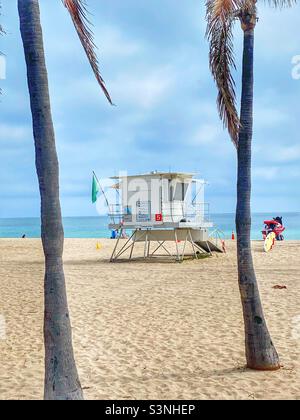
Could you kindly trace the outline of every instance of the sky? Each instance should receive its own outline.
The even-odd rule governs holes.
[[[60,166],[61,203],[64,216],[97,216],[97,210],[91,202],[91,174],[94,169],[99,177],[106,178],[126,170],[130,175],[154,170],[194,172],[207,180],[206,197],[211,213],[234,212],[236,204],[236,152],[219,119],[216,106],[216,89],[208,67],[208,46],[205,37],[205,20],[204,1],[196,0],[88,0],[102,74],[116,107],[111,107],[97,85],[66,10],[60,0],[40,0],[41,13],[53,115]],[[256,212],[269,212],[300,211],[299,189],[300,177],[300,147],[299,134],[300,106],[300,30],[300,4],[292,10],[277,11],[260,3],[259,7],[259,20],[256,30],[255,61],[255,94],[254,113],[252,210]],[[0,217],[34,217],[39,215],[40,208],[38,187],[35,170],[33,141],[24,58],[20,36],[16,0],[2,0],[1,22],[8,34],[0,39],[0,51],[6,54],[6,78],[0,81],[3,93],[0,102]],[[242,31],[237,23],[235,33],[235,45],[237,70],[234,74],[239,99],[240,91],[242,44]]]

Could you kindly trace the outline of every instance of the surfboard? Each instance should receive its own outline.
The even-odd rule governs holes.
[[[267,252],[271,251],[275,243],[276,236],[274,232],[270,232],[272,233],[269,233],[264,242],[264,248],[265,252]]]

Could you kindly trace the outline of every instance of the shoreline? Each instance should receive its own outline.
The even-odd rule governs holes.
[[[64,240],[67,241],[107,241],[112,243],[116,242],[116,239],[112,239],[107,237],[92,237],[94,238],[86,237],[88,238],[79,237],[75,238],[71,237],[65,237]],[[17,238],[5,237],[0,237],[0,241],[41,241],[41,238],[32,238],[28,237],[24,238],[16,237]],[[286,239],[283,241],[276,241],[276,244],[280,243],[284,244],[285,243],[291,244],[292,243],[296,243],[296,244],[300,243],[300,239]],[[263,239],[251,239],[251,243],[263,243]],[[232,244],[236,243],[236,239],[234,240],[233,240],[229,238],[224,240],[226,241],[227,245],[228,243]],[[120,238],[120,240],[124,241],[127,239],[125,238]]]
[[[71,217],[63,218],[65,237],[69,239],[83,238],[84,239],[105,238],[109,239],[111,236],[111,232],[108,228],[109,220],[108,216],[95,216],[91,217]],[[262,239],[263,221],[267,218],[271,218],[276,214],[283,216],[283,222],[287,229],[284,235],[286,240],[300,240],[300,213],[294,212],[288,213],[266,212],[266,214],[256,213],[252,213],[252,220],[251,237],[254,241]],[[27,238],[39,239],[40,235],[40,218],[34,218],[28,219],[25,218],[21,219],[0,219],[0,237],[5,238],[20,238],[25,234]],[[210,232],[217,228],[224,233],[226,240],[231,240],[232,231],[236,231],[235,224],[235,213],[218,214],[210,213],[210,220],[214,225]]]

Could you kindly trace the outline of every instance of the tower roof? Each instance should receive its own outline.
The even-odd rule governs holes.
[[[141,174],[134,175],[114,176],[109,179],[120,180],[127,178],[146,178],[156,177],[158,176],[164,178],[192,178],[196,175],[195,173],[175,172],[166,172],[152,171],[152,172]]]

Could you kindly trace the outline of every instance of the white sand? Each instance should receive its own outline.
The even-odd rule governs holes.
[[[65,267],[74,337],[74,346],[80,375],[86,398],[109,399],[300,399],[300,242],[282,242],[269,254],[262,253],[262,242],[253,243],[255,263],[269,327],[284,367],[278,372],[255,372],[244,369],[243,327],[239,294],[237,284],[235,248],[231,242],[228,247],[228,254],[197,261],[187,261],[181,264],[163,261],[152,263],[137,262],[112,264],[107,261],[114,241],[102,240],[103,249],[96,250],[97,240],[66,240],[65,255]],[[0,240],[0,274],[1,282],[0,305],[0,399],[40,399],[43,395],[43,257],[39,240]],[[273,290],[275,284],[286,285],[286,290]],[[6,324],[6,339],[4,339],[3,319]]]

